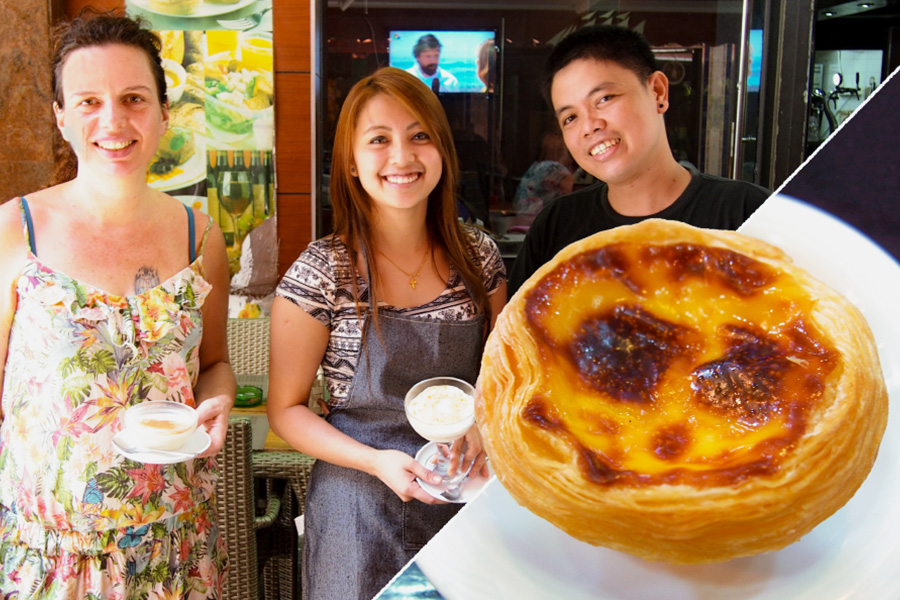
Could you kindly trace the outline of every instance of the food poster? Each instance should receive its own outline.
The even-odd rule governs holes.
[[[265,314],[278,280],[274,156],[274,74],[271,0],[125,0],[128,14],[145,18],[160,37],[169,98],[169,128],[148,171],[148,184],[215,218],[225,235],[231,276],[230,317],[251,317]]]

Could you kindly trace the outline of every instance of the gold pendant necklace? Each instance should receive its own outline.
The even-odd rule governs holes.
[[[422,260],[418,267],[414,273],[408,273],[398,265],[389,257],[380,250],[377,251],[383,256],[394,266],[405,275],[409,277],[409,285],[415,291],[417,282],[416,278],[420,273],[425,264],[427,257],[430,252],[430,246],[427,248]]]

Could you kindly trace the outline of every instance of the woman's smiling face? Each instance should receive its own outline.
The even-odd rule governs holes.
[[[362,186],[372,200],[376,211],[387,209],[413,209],[427,210],[428,197],[440,181],[443,168],[442,157],[429,132],[401,103],[382,93],[372,97],[361,111],[354,134],[353,157],[353,174],[358,177]]]
[[[119,177],[140,173],[145,176],[147,166],[157,151],[159,140],[166,130],[168,118],[168,108],[159,104],[159,93],[147,56],[142,50],[122,44],[83,47],[70,54],[62,68],[62,86],[64,107],[54,106],[58,126],[64,137],[71,145],[78,159],[79,173],[83,170]]]

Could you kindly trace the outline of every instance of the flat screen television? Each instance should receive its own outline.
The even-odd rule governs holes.
[[[445,30],[391,30],[389,41],[389,65],[412,72],[438,93],[487,93],[493,91],[496,74],[497,55],[494,30],[449,31]],[[439,43],[439,57],[435,73],[425,73],[415,58],[415,50],[417,46],[426,52],[436,48]],[[423,57],[421,52],[419,57],[428,65],[434,58],[433,54]]]

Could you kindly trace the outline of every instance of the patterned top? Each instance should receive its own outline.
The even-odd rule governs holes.
[[[202,459],[171,465],[153,465],[134,462],[115,453],[110,440],[121,428],[123,410],[146,400],[171,400],[194,406],[193,387],[198,377],[202,323],[201,308],[212,287],[203,276],[202,256],[158,286],[129,298],[107,293],[50,268],[30,252],[17,284],[17,306],[10,332],[3,385],[0,436],[0,538],[39,548],[59,548],[77,552],[102,552],[112,544],[128,543],[122,535],[143,535],[148,524],[192,512],[197,504],[210,499],[215,485],[215,460]],[[208,224],[200,248],[211,229]]]
[[[348,250],[339,237],[331,235],[311,243],[289,269],[276,290],[276,294],[289,300],[332,330],[322,365],[330,397],[329,408],[337,407],[346,400],[362,347],[362,332],[369,296],[368,284],[358,273],[356,284],[359,290],[363,320],[358,318],[354,299]],[[459,274],[452,269],[447,287],[436,299],[422,306],[407,308],[395,308],[383,303],[379,305],[405,316],[441,320],[467,320],[477,317],[476,309]],[[488,295],[493,295],[505,280],[505,268],[497,246],[489,236],[477,228],[463,226],[471,242],[471,248],[482,275]]]

